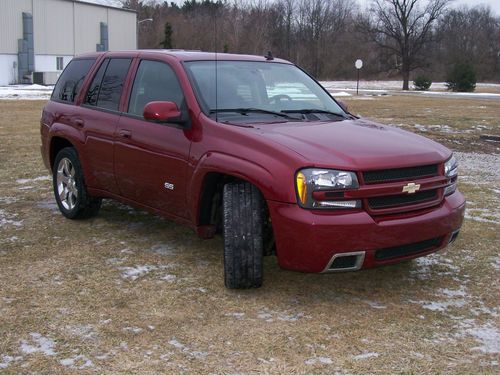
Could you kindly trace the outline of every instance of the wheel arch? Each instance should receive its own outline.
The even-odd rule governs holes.
[[[205,156],[194,171],[188,196],[198,197],[191,202],[190,209],[193,221],[197,227],[202,228],[213,224],[214,213],[213,209],[222,201],[216,202],[222,198],[222,190],[224,185],[229,182],[240,181],[245,181],[255,186],[263,196],[264,200],[272,199],[273,193],[272,189],[273,177],[271,173],[261,166],[249,161],[241,159],[231,155],[211,153],[209,156]]]
[[[61,150],[67,147],[72,147],[76,149],[75,145],[70,141],[67,138],[59,136],[55,136],[51,138],[50,145],[49,158],[51,170],[52,170],[56,156]]]

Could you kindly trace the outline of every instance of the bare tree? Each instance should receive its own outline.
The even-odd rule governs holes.
[[[453,0],[373,0],[370,10],[372,21],[367,14],[361,22],[361,28],[381,47],[390,51],[398,57],[400,63],[397,68],[403,77],[403,90],[409,90],[410,72],[419,67],[421,62],[419,58],[419,53],[425,45],[433,40],[434,32],[433,28],[437,20],[445,11],[447,6]]]

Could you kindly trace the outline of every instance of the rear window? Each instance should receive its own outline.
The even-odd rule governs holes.
[[[54,100],[70,103],[74,103],[75,100],[82,86],[84,80],[91,67],[94,63],[96,59],[73,59],[68,65],[61,75],[53,91],[51,99]]]

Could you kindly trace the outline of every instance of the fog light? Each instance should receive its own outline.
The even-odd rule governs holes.
[[[456,191],[457,185],[458,184],[454,183],[446,187],[444,191],[444,195],[447,196],[452,194]]]
[[[356,208],[360,208],[361,206],[361,201],[359,200],[347,200],[343,201],[316,201],[313,203],[313,207],[316,208],[350,208],[348,209]]]

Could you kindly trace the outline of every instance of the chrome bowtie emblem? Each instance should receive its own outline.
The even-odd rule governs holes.
[[[408,183],[407,185],[403,186],[402,192],[405,192],[409,194],[412,194],[416,192],[420,189],[420,184],[416,184],[412,182],[413,183]]]

